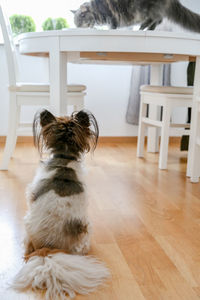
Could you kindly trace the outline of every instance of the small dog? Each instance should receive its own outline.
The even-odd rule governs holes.
[[[81,166],[81,159],[84,153],[96,148],[98,137],[98,126],[95,118],[92,114],[85,111],[74,113],[69,117],[56,117],[47,110],[44,110],[35,116],[33,125],[34,141],[41,154],[46,148],[50,153],[50,157],[41,162],[33,181],[27,188],[27,197],[29,209],[25,219],[26,238],[25,239],[25,259],[26,263],[14,279],[13,288],[21,292],[28,290],[46,290],[46,299],[64,299],[68,294],[70,298],[75,297],[76,292],[82,294],[86,294],[92,291],[99,285],[109,276],[109,272],[106,267],[93,257],[83,255],[87,254],[90,247],[90,237],[91,227],[87,213],[87,198],[83,179],[84,175]]]

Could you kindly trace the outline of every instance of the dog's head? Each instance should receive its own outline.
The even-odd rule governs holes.
[[[70,117],[56,117],[51,113],[47,109],[35,114],[33,125],[34,144],[38,147],[40,153],[42,154],[44,149],[50,150],[49,151],[54,154],[59,153],[65,153],[74,155],[77,157],[79,157],[81,153],[88,152],[96,148],[99,132],[98,125],[96,120],[94,116],[89,112],[83,110],[78,112],[74,112]]]

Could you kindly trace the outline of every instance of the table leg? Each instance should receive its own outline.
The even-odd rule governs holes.
[[[58,116],[62,115],[66,115],[67,111],[67,103],[66,105],[67,97],[67,53],[63,53],[58,50],[60,49],[53,49],[50,51],[49,60],[49,70],[50,92],[50,104],[52,111],[53,112]]]
[[[159,151],[159,133],[158,128],[157,128],[152,127],[148,128],[148,137],[147,150],[148,152],[152,152],[154,153]],[[153,85],[162,85],[163,71],[163,65],[159,64],[160,65],[151,65],[151,69],[150,84]],[[160,115],[160,108],[157,106],[152,105],[150,106],[149,107],[149,117],[154,120],[158,119],[158,118]]]
[[[188,154],[187,171],[187,176],[190,177],[192,182],[199,182],[200,172],[200,148],[198,144],[197,146],[197,136],[200,135],[200,115],[199,108],[200,104],[199,100],[200,94],[200,87],[199,83],[200,73],[200,55],[196,60],[195,76],[194,81],[193,103],[192,109],[191,128],[190,133],[189,150]]]

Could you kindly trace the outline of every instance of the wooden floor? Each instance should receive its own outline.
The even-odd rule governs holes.
[[[158,171],[158,154],[145,154],[145,159],[136,159],[136,144],[128,144],[103,144],[98,147],[94,156],[87,155],[86,162],[88,172],[86,180],[88,184],[90,199],[90,214],[93,224],[92,248],[91,253],[106,262],[112,273],[112,280],[104,287],[89,296],[78,296],[76,300],[172,300],[193,300],[200,299],[200,184],[191,184],[185,176],[186,164],[186,154],[179,152],[178,144],[170,147],[168,171]],[[31,180],[37,167],[38,157],[36,150],[29,144],[18,144],[16,151],[8,172],[0,172],[0,300],[15,300],[36,299],[36,296],[18,295],[7,288],[9,282],[14,274],[19,270],[23,253],[23,217],[26,211],[26,206],[24,192],[26,186]],[[2,144],[0,154],[2,154]]]

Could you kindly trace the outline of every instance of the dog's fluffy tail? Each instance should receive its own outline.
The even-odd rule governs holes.
[[[76,293],[83,294],[87,294],[92,291],[98,286],[103,283],[105,279],[109,277],[109,271],[103,264],[93,257],[88,256],[70,255],[62,252],[54,253],[49,252],[46,256],[31,256],[27,263],[23,267],[19,273],[16,276],[13,282],[12,286],[16,291],[23,292],[30,290],[46,290],[46,300],[53,299],[66,299],[67,294],[71,298],[75,297]]]

